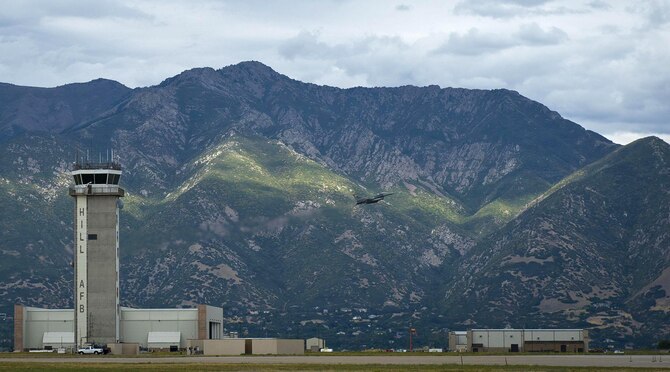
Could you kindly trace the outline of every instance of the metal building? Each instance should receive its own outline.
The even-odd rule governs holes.
[[[305,349],[312,352],[318,352],[322,349],[326,347],[325,340],[320,338],[312,337],[314,338],[308,338],[306,341]]]
[[[76,185],[68,190],[70,195],[75,198],[74,217],[74,227],[76,253],[74,262],[75,270],[75,307],[74,322],[75,342],[80,346],[89,343],[115,343],[119,341],[119,319],[120,315],[119,294],[119,209],[122,205],[120,199],[124,194],[124,190],[118,186],[122,168],[117,163],[81,163],[77,162],[71,174]]]
[[[182,349],[186,347],[190,339],[214,340],[221,339],[223,327],[223,308],[204,305],[199,305],[194,308],[170,309],[140,309],[121,307],[119,343],[136,344],[144,348],[167,349],[173,346]],[[15,305],[15,316],[14,320],[15,336],[15,350],[36,349],[64,347],[71,348],[75,346],[74,341],[75,327],[74,322],[76,311],[72,309],[45,309]]]
[[[473,329],[466,332],[458,331],[449,333],[449,348],[453,351],[489,352],[587,352],[589,343],[588,331],[583,329]]]
[[[144,347],[153,348],[167,348],[176,344],[179,348],[186,348],[188,339],[200,339],[207,340],[223,338],[223,308],[204,305],[199,305],[195,308],[181,309],[140,309],[121,307],[121,342],[135,342]]]
[[[63,344],[57,346],[70,347],[74,347],[74,313],[73,309],[44,309],[19,305],[15,305],[14,310],[14,351],[20,351],[27,349],[42,349],[46,346],[54,346],[48,343],[52,339],[47,334],[58,332],[64,337]],[[66,342],[71,339],[72,343]]]

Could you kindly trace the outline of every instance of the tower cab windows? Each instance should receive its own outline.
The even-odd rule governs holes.
[[[73,174],[74,181],[76,185],[99,184],[105,184],[118,185],[119,183],[120,175],[112,173],[83,173],[79,174]]]
[[[120,176],[117,174],[109,174],[108,177],[108,183],[111,184],[118,184]]]
[[[81,183],[79,184],[92,184],[94,180],[94,175],[92,174],[82,174],[80,175],[81,179]]]

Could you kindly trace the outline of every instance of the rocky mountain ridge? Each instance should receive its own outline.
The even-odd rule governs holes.
[[[633,321],[649,323],[665,312],[665,261],[659,260],[653,275],[644,276],[627,269],[620,276],[635,276],[585,291],[599,283],[588,268],[610,269],[606,250],[593,250],[584,258],[567,256],[551,244],[539,255],[514,250],[555,241],[541,235],[562,236],[573,246],[593,247],[614,238],[611,219],[596,218],[610,210],[584,206],[586,195],[597,189],[606,205],[634,205],[657,193],[662,204],[665,167],[641,168],[658,152],[664,160],[664,142],[646,140],[654,145],[620,147],[513,91],[420,87],[338,89],[303,83],[279,74],[255,61],[218,69],[190,69],[153,87],[132,89],[104,80],[49,89],[0,85],[0,147],[0,184],[3,200],[0,277],[3,308],[19,301],[32,306],[70,306],[71,202],[65,191],[69,181],[64,172],[77,149],[115,149],[124,168],[122,183],[128,193],[121,221],[122,284],[125,304],[137,306],[182,306],[202,302],[224,306],[231,330],[290,336],[318,333],[329,337],[334,345],[387,347],[402,339],[402,330],[410,323],[423,327],[425,342],[439,340],[444,331],[476,324],[592,327],[605,336],[634,342],[653,331],[608,315],[596,315],[606,306],[629,315]],[[617,225],[637,258],[668,253],[662,210],[647,215],[642,223]],[[371,193],[386,189],[397,193],[384,204],[354,208],[352,193]],[[593,167],[604,167],[623,153],[635,153],[638,158],[602,177]],[[650,183],[634,199],[628,182],[609,184],[618,173]],[[573,188],[582,175],[593,183],[589,188]],[[630,291],[607,292],[634,283],[637,298]],[[536,214],[547,215],[545,225],[533,226]],[[575,285],[568,285],[563,271],[580,278]],[[561,290],[546,287],[546,282],[565,282]],[[519,266],[514,275],[499,268]],[[656,296],[655,303],[635,299]],[[357,312],[367,321],[351,321]],[[531,273],[548,271],[538,280]],[[533,293],[527,302],[521,294]]]

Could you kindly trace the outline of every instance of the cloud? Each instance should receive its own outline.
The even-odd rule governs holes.
[[[466,0],[460,2],[455,6],[454,10],[456,14],[467,15],[469,14],[495,18],[503,18],[523,16],[537,10],[551,0],[502,0]]]
[[[107,0],[99,0],[92,2],[84,2],[72,0],[48,1],[30,0],[3,3],[3,11],[0,15],[0,26],[23,25],[35,25],[45,18],[55,18],[64,17],[97,19],[104,18],[133,18],[150,19],[149,15],[131,6],[125,5],[117,1]]]
[[[516,45],[515,41],[505,35],[493,34],[485,34],[481,32],[476,28],[471,28],[467,33],[463,34],[455,33],[451,33],[447,41],[440,47],[435,50],[435,53],[443,53],[473,56],[495,52],[512,47]]]
[[[397,37],[369,36],[346,43],[330,44],[320,40],[318,33],[303,31],[281,44],[278,49],[280,55],[289,60],[296,63],[304,63],[308,61],[319,64],[328,74],[312,76],[310,81],[322,84],[337,85],[338,79],[344,79],[355,83],[348,85],[374,85],[372,86],[410,84],[416,82],[412,75],[412,67],[405,62],[397,63],[405,58],[404,55],[412,53],[410,46]]]
[[[589,2],[587,5],[590,7],[594,9],[601,10],[608,10],[612,8],[607,2],[600,0],[596,0]]]
[[[513,89],[548,106],[565,117],[601,133],[670,133],[670,69],[670,54],[669,3],[662,1],[637,2],[604,2],[599,0],[529,1],[472,0],[456,2],[429,0],[409,3],[374,0],[363,2],[344,0],[318,2],[303,0],[266,2],[256,1],[201,0],[193,3],[174,0],[103,0],[91,2],[68,0],[6,2],[0,15],[0,81],[24,85],[51,86],[103,77],[113,79],[131,87],[152,85],[192,67],[210,66],[216,68],[246,60],[258,60],[297,80],[340,87],[365,86],[432,85],[485,89],[502,88]]]
[[[649,28],[658,28],[670,23],[670,4],[666,1],[648,1],[646,2],[632,3],[629,8],[631,12],[642,15],[645,21],[645,26]]]
[[[490,32],[486,33],[482,32],[476,28],[471,28],[466,34],[451,33],[447,41],[442,45],[433,51],[436,53],[442,53],[473,56],[498,52],[510,48],[528,45],[529,46],[536,46],[553,45],[558,44],[568,39],[567,34],[563,31],[555,27],[545,30],[540,27],[537,23],[521,24],[516,32],[507,34]]]
[[[348,47],[342,44],[332,46],[318,40],[318,34],[305,31],[301,31],[298,35],[282,43],[278,48],[279,54],[289,60],[293,60],[299,57],[302,58],[314,59],[331,58],[341,55],[352,53],[352,47]]]
[[[541,46],[546,45],[554,45],[566,41],[568,38],[567,34],[559,28],[552,27],[545,31],[536,23],[522,24],[516,35],[521,42],[521,44]]]
[[[319,35],[316,33],[301,31],[298,35],[282,43],[278,48],[279,54],[288,59],[303,58],[313,59],[330,58],[346,58],[352,56],[380,52],[384,49],[390,48],[394,50],[404,48],[405,44],[398,38],[378,36],[369,36],[347,43],[330,44],[319,41]]]

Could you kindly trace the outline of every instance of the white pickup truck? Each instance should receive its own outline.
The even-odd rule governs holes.
[[[88,347],[80,348],[78,350],[78,354],[103,354],[104,350],[102,348],[91,346],[86,346]]]

